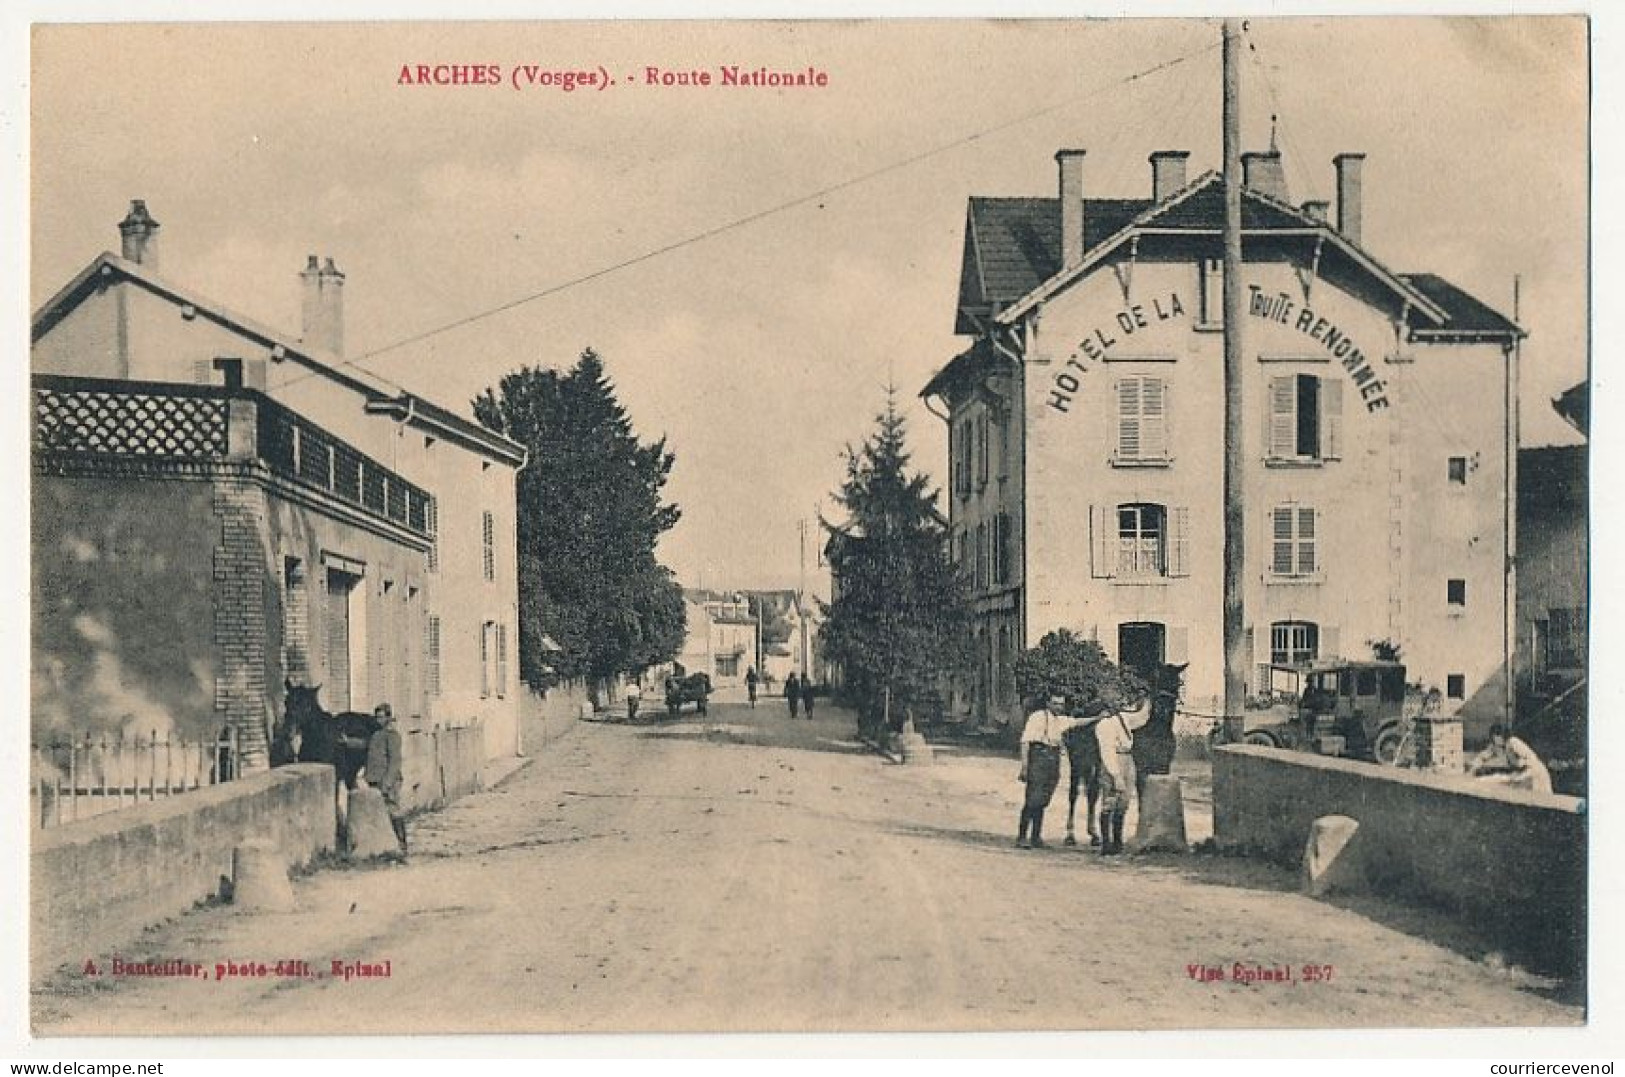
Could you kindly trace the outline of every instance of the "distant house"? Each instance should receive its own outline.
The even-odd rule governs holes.
[[[685,589],[687,624],[684,646],[678,660],[688,672],[705,672],[711,677],[714,687],[743,686],[748,671],[754,668],[761,675],[758,623],[743,592],[720,592],[701,589]]]
[[[1517,543],[1517,599],[1518,663],[1522,690],[1537,698],[1553,697],[1587,676],[1588,606],[1588,465],[1586,445],[1524,448],[1518,454]],[[1585,382],[1557,397],[1553,406],[1583,434],[1588,430]]]
[[[343,272],[312,255],[303,272],[303,327],[298,336],[263,327],[157,272],[157,223],[138,200],[121,224],[122,254],[101,253],[36,312],[31,326],[34,382],[33,691],[36,731],[80,724],[236,728],[249,767],[265,764],[267,739],[280,719],[286,681],[319,685],[328,710],[363,709],[390,702],[408,729],[481,721],[488,756],[519,751],[514,477],[526,459],[523,447],[447,409],[343,362]]]
[[[765,625],[770,618],[782,620],[789,631],[786,639],[763,640],[763,673],[775,682],[782,682],[792,673],[809,676],[816,682],[824,682],[817,642],[817,634],[823,620],[816,597],[793,589],[746,591],[748,597],[762,613]]]

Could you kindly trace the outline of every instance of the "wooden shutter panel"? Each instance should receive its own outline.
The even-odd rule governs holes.
[[[1095,505],[1090,508],[1091,532],[1091,554],[1092,573],[1095,578],[1110,578],[1116,574],[1116,560],[1117,538],[1115,511],[1112,507]]]
[[[1337,626],[1322,625],[1319,629],[1318,636],[1318,658],[1341,657],[1339,648],[1340,634]]]
[[[489,652],[490,643],[488,629],[488,623],[482,623],[479,628],[479,651],[481,671],[481,698],[488,697],[491,691]]]
[[[978,440],[978,468],[977,473],[979,486],[985,486],[988,482],[990,471],[990,449],[989,424],[987,416],[983,414],[979,419],[977,424]]]
[[[506,624],[498,624],[496,634],[497,658],[497,693],[499,697],[506,695],[508,680],[508,658]]]
[[[1289,458],[1296,455],[1296,383],[1293,375],[1271,377],[1267,402],[1268,410],[1266,429],[1268,456],[1276,459]]]
[[[1118,456],[1125,459],[1140,459],[1144,451],[1142,435],[1140,378],[1135,377],[1125,377],[1118,380],[1116,385],[1118,405]]]
[[[1271,572],[1276,575],[1291,575],[1294,564],[1293,519],[1293,506],[1279,506],[1272,510],[1272,557]]]
[[[1320,436],[1320,450],[1322,459],[1339,459],[1342,453],[1342,379],[1322,377],[1318,379],[1321,423]]]
[[[1172,664],[1182,664],[1188,662],[1188,627],[1168,627],[1165,651],[1165,661]]]
[[[1163,378],[1147,377],[1142,379],[1141,398],[1141,430],[1142,452],[1147,459],[1165,459],[1168,454],[1167,420],[1169,391],[1167,382]]]
[[[208,360],[193,360],[192,384],[208,385],[213,383],[213,370],[212,363]]]
[[[1297,509],[1297,547],[1296,572],[1300,575],[1313,575],[1318,569],[1318,513],[1315,509],[1299,505]]]
[[[1168,541],[1167,574],[1171,577],[1185,577],[1189,575],[1188,558],[1189,508],[1180,506],[1171,508],[1168,513]]]

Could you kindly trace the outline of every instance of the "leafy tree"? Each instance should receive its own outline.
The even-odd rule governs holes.
[[[752,614],[757,617],[761,626],[761,634],[763,647],[786,643],[791,639],[791,626],[786,616],[769,596],[754,593],[747,596]]]
[[[480,422],[529,447],[529,464],[518,476],[520,668],[528,682],[541,684],[549,669],[561,676],[603,678],[666,661],[680,652],[686,626],[680,585],[654,557],[658,538],[679,520],[680,509],[660,499],[674,461],[663,440],[640,443],[597,354],[589,347],[568,372],[525,366],[473,401]],[[543,650],[544,634],[563,648],[558,654]]]
[[[1014,680],[1021,698],[1034,706],[1055,695],[1066,697],[1070,713],[1082,717],[1120,709],[1141,699],[1145,693],[1144,685],[1132,671],[1114,664],[1095,640],[1083,638],[1064,628],[1047,633],[1037,645],[1019,655],[1013,665]]]
[[[970,612],[964,584],[949,557],[946,524],[936,508],[936,495],[924,473],[910,472],[905,421],[897,410],[894,393],[889,393],[885,410],[877,416],[875,430],[860,447],[846,449],[846,477],[835,499],[848,517],[843,524],[821,521],[828,534],[827,553],[835,585],[820,638],[826,657],[841,668],[846,693],[857,704],[865,733],[876,734],[888,692],[894,722],[907,711],[928,712],[936,707],[943,678],[967,665]]]

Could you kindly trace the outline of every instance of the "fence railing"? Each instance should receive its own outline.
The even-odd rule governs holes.
[[[32,815],[36,828],[56,826],[233,780],[239,776],[240,758],[237,730],[228,728],[219,738],[194,740],[170,737],[160,740],[156,732],[147,737],[91,736],[32,746],[32,793],[35,802]]]

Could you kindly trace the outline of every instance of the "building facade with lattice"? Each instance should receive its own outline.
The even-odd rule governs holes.
[[[320,685],[327,710],[364,710],[389,702],[409,730],[480,722],[490,756],[519,752],[514,478],[525,459],[522,446],[343,361],[342,272],[312,257],[303,274],[303,332],[295,338],[266,328],[157,273],[157,224],[138,201],[121,225],[122,254],[103,253],[36,312],[33,320],[34,602],[33,693],[37,736],[43,727],[237,728],[250,767],[264,762],[266,744],[281,715],[286,682]]]

